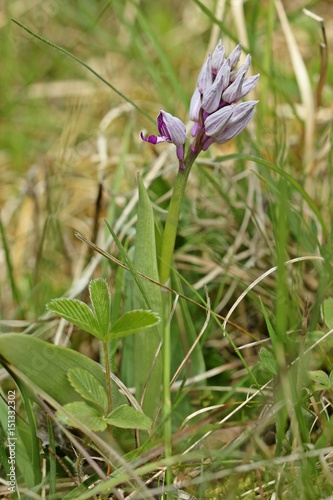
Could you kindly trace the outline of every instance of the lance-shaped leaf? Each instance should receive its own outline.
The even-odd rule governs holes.
[[[162,374],[162,361],[161,356],[156,357],[156,353],[159,347],[161,336],[161,331],[158,325],[148,332],[144,329],[134,336],[134,381],[136,389],[136,396],[139,402],[145,389],[145,397],[143,403],[143,409],[146,414],[153,418],[160,401],[161,396]],[[152,205],[144,185],[139,176],[138,181],[139,192],[138,215],[136,230],[134,263],[136,270],[159,282],[158,264],[154,214]],[[162,301],[161,292],[157,286],[148,281],[142,282],[149,304],[148,308],[160,314],[162,313]],[[135,307],[140,308],[147,307],[141,295],[137,293],[135,299]],[[155,366],[151,372],[152,365]]]
[[[127,336],[140,331],[145,330],[151,327],[156,325],[160,320],[159,316],[155,313],[151,311],[147,310],[134,310],[125,313],[114,323],[109,333],[107,340],[119,338]]]
[[[152,420],[144,414],[138,411],[132,407],[127,405],[121,405],[111,412],[108,416],[103,420],[110,425],[121,428],[134,429],[145,430],[149,430],[152,424]]]
[[[97,319],[88,305],[76,299],[59,298],[57,299],[53,299],[46,307],[48,310],[53,312],[82,329],[101,339],[100,328]]]
[[[109,289],[106,280],[102,278],[98,278],[90,282],[89,287],[90,297],[98,324],[100,333],[101,334],[99,338],[103,339],[107,336],[109,329],[110,325],[111,309],[111,298]]]

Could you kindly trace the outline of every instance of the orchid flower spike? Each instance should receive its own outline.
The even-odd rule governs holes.
[[[250,66],[251,56],[247,55],[244,63],[236,70],[241,54],[241,44],[237,46],[227,58],[225,58],[225,51],[221,40],[213,52],[206,60],[200,72],[197,83],[197,87],[192,97],[190,107],[190,118],[194,123],[191,132],[193,139],[191,146],[193,152],[198,153],[202,150],[206,150],[214,142],[221,144],[230,140],[240,133],[245,127],[254,114],[254,108],[258,101],[249,101],[236,104],[255,87],[259,79],[260,74],[249,77],[245,76]]]
[[[161,110],[157,118],[157,126],[159,134],[158,136],[152,135],[145,137],[141,131],[141,139],[152,144],[157,144],[163,142],[169,142],[175,144],[177,157],[179,161],[179,167],[182,171],[185,168],[184,163],[184,146],[187,138],[186,133],[186,128],[183,122],[178,118],[173,116],[169,113]]]

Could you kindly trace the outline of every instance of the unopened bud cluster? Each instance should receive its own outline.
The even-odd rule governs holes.
[[[226,59],[223,43],[220,41],[213,52],[206,60],[200,72],[195,90],[192,97],[190,107],[190,118],[194,123],[191,132],[193,139],[190,146],[193,153],[207,150],[210,145],[215,142],[221,144],[231,140],[243,130],[254,114],[257,101],[238,102],[244,97],[255,87],[260,75],[245,77],[251,62],[251,56],[248,54],[243,64],[236,70],[241,54],[241,44],[237,46]],[[157,118],[158,136],[152,135],[145,138],[141,132],[142,139],[153,144],[166,141],[175,144],[180,169],[184,169],[184,146],[187,139],[185,125],[177,118],[166,112],[161,110]]]

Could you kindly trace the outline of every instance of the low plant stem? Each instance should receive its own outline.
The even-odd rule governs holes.
[[[106,379],[107,401],[108,399],[108,414],[110,414],[112,410],[112,398],[111,377],[111,372],[109,355],[108,348],[108,342],[102,341],[103,346],[104,360]]]

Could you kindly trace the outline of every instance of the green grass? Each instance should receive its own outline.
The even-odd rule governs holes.
[[[122,249],[112,242],[105,218],[133,262],[137,207],[137,175],[139,171],[153,203],[157,232],[163,227],[177,169],[173,145],[148,146],[139,139],[140,130],[155,134],[155,118],[161,108],[187,121],[189,104],[202,63],[221,35],[229,53],[239,40],[252,54],[252,74],[261,73],[260,82],[249,98],[259,100],[254,119],[238,138],[222,146],[214,145],[198,158],[191,171],[185,193],[175,251],[171,287],[191,300],[179,299],[170,322],[172,374],[181,366],[180,376],[172,388],[172,455],[165,456],[162,416],[149,439],[145,433],[135,436],[142,446],[136,450],[134,436],[71,430],[58,423],[51,397],[20,376],[20,366],[8,365],[0,350],[1,397],[6,398],[9,390],[16,390],[17,428],[17,479],[20,498],[105,498],[110,493],[138,491],[136,498],[163,498],[163,472],[168,465],[175,487],[169,498],[179,498],[179,489],[196,499],[281,498],[321,499],[332,495],[332,387],[315,379],[332,372],[332,282],[332,141],[331,137],[332,63],[329,59],[326,74],[321,74],[320,25],[291,3],[286,20],[279,16],[273,2],[247,1],[237,12],[227,2],[222,22],[217,23],[214,2],[187,1],[127,1],[33,2],[29,9],[21,1],[5,2],[0,18],[1,76],[0,81],[0,208],[0,333],[22,333],[79,351],[97,362],[100,358],[99,345],[76,328],[46,314],[45,304],[63,295],[89,302],[87,291],[90,278],[103,276],[108,280],[116,315],[134,309],[134,277],[75,238],[75,230],[122,261]],[[114,373],[130,388],[136,384],[131,340],[112,345]],[[324,0],[310,2],[312,11],[324,17],[328,35],[333,9]],[[0,399],[1,445],[7,441],[7,405]],[[0,447],[0,477],[7,475],[6,447]],[[326,75],[319,108],[311,99],[318,94],[318,80]],[[199,334],[198,346],[187,360],[185,356]],[[0,497],[8,495],[7,485],[1,482]],[[296,42],[285,40],[289,29]]]

